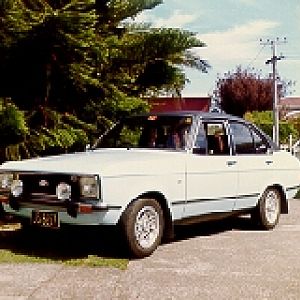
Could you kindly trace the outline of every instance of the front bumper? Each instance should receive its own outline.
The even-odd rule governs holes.
[[[117,206],[102,205],[96,205],[79,202],[65,201],[66,202],[56,201],[52,201],[40,199],[33,202],[20,200],[11,197],[6,199],[1,200],[5,212],[19,217],[31,219],[33,211],[54,211],[58,212],[60,223],[79,225],[116,225],[121,215],[121,207]]]

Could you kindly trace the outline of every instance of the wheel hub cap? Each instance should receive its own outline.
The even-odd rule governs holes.
[[[275,223],[278,216],[279,202],[278,202],[279,200],[277,195],[274,191],[270,191],[267,195],[265,204],[266,206],[266,217],[268,221],[270,224],[274,224]]]
[[[151,206],[144,206],[138,213],[136,218],[135,229],[135,234],[136,240],[141,247],[144,248],[150,248],[156,241],[159,235],[159,230],[160,224],[159,215],[155,208]]]

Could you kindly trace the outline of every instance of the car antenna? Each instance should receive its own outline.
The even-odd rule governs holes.
[[[98,146],[104,137],[105,136],[109,133],[107,132],[109,132],[116,127],[118,123],[115,123],[107,129],[104,133],[99,136],[95,142],[89,149],[90,150],[95,150]]]

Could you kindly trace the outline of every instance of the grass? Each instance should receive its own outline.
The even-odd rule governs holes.
[[[100,257],[93,255],[89,255],[85,258],[79,259],[71,259],[63,261],[64,264],[72,266],[79,266],[100,267],[110,267],[117,268],[123,270],[127,269],[128,264],[128,260],[124,259],[111,259]]]
[[[121,270],[127,270],[128,260],[124,259],[118,259],[99,257],[95,255],[89,255],[85,258],[69,259],[57,259],[45,258],[23,254],[16,254],[9,250],[5,250],[1,249],[0,252],[0,263],[13,263],[17,264],[24,263],[41,263],[39,264],[46,263],[46,264],[57,263],[64,264],[70,266],[77,266],[96,267],[100,267],[117,268]]]
[[[111,232],[105,233],[89,228],[80,228],[74,227],[66,229],[54,230],[20,230],[20,224],[4,224],[0,224],[0,263],[33,263],[62,264],[70,266],[102,267],[115,268],[122,270],[126,269],[128,265],[128,258],[120,256],[118,252],[120,248],[111,234]]]

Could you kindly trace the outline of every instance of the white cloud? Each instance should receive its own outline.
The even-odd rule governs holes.
[[[185,14],[178,10],[175,10],[172,15],[168,18],[164,19],[159,19],[154,23],[155,27],[164,27],[183,28],[187,24],[189,24],[196,20],[199,16],[200,15]]]
[[[200,95],[204,95],[211,94],[215,86],[215,82],[218,76],[218,74],[222,76],[226,72],[233,70],[239,65],[246,67],[256,56],[261,46],[260,45],[259,39],[272,36],[272,30],[276,29],[279,25],[278,23],[265,20],[257,20],[233,27],[225,31],[218,31],[205,34],[200,34],[196,36],[208,46],[204,48],[196,48],[195,51],[204,59],[208,60],[208,61],[212,67],[208,74],[201,74],[191,70],[188,73],[193,84],[187,86],[183,92],[183,96]],[[260,57],[259,61],[261,65],[265,65],[265,60]]]
[[[184,28],[186,24],[189,24],[195,21],[199,16],[199,14],[194,14],[196,15],[183,13],[179,10],[175,10],[171,16],[164,18],[159,18],[155,16],[148,12],[143,12],[138,15],[135,19],[136,22],[142,22],[151,23],[153,27],[163,27],[180,28]]]
[[[138,14],[138,15],[134,17],[133,21],[136,22],[144,23],[145,22],[152,22],[152,21],[154,17],[154,16],[150,14],[150,13],[146,11],[142,11],[142,12]],[[132,21],[132,19],[129,19],[129,21]]]
[[[199,34],[198,38],[206,43],[207,47],[198,50],[202,57],[209,60],[212,65],[226,62],[230,63],[235,62],[235,65],[242,64],[247,64],[256,55],[259,43],[259,39],[267,35],[275,28],[279,25],[278,23],[264,20],[257,20],[238,26],[231,28],[227,31],[213,32],[205,34]]]

